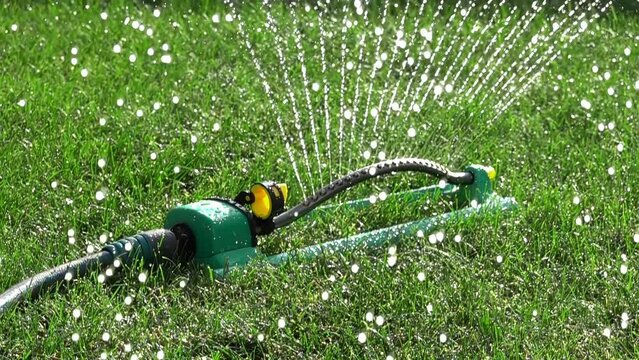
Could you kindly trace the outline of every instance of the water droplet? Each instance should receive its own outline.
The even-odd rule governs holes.
[[[615,170],[614,167],[609,167],[607,170],[608,174],[612,176],[615,174]]]
[[[613,94],[614,96],[615,92],[614,88],[610,87],[607,90],[608,95],[612,96]]]
[[[18,28],[17,24],[12,24],[11,26],[11,30],[15,32],[19,29]]]
[[[384,324],[385,320],[383,316],[380,315],[375,318],[375,322],[377,326],[382,326]]]
[[[231,14],[226,14],[225,16],[225,20],[228,22],[232,22],[233,20],[233,15]]]
[[[26,105],[26,100],[22,99],[18,101],[17,104],[17,105],[21,107],[25,107]]]
[[[103,274],[99,274],[97,278],[98,283],[104,283],[106,280],[106,276]]]
[[[137,60],[137,56],[134,54],[130,54],[129,59],[130,62],[133,63]]]
[[[278,321],[278,328],[283,329],[286,325],[286,321],[282,316]]]
[[[70,228],[67,232],[68,237],[74,237],[75,235],[75,230],[71,228],[71,230]]]
[[[221,127],[220,124],[216,122],[216,123],[213,124],[213,131],[215,132],[219,131]]]
[[[105,196],[105,193],[101,190],[97,190],[99,191],[96,191],[95,197],[97,201],[101,201],[104,200]]]
[[[71,338],[73,342],[78,342],[80,337],[78,333],[73,333]]]
[[[87,77],[89,73],[88,69],[85,68],[81,70],[81,75],[84,79],[85,78]]]
[[[147,55],[149,56],[153,56],[155,54],[155,50],[152,48],[148,48],[147,51]]]
[[[584,20],[582,22],[581,20],[580,27],[582,31],[587,29],[588,25],[588,22]]]
[[[257,339],[259,342],[263,342],[265,339],[265,338],[264,334],[261,333],[257,335]]]
[[[198,143],[197,142],[198,139],[196,135],[191,135],[190,139],[192,144]]]
[[[574,196],[572,202],[574,202],[572,203],[576,205],[580,204],[580,200],[579,196]]]
[[[357,337],[358,341],[360,344],[364,344],[367,340],[367,336],[365,332],[360,332]]]
[[[329,293],[327,291],[323,291],[321,295],[322,300],[326,301],[327,300],[329,299]]]
[[[378,159],[382,161],[386,159],[386,155],[384,151],[380,151],[378,154]]]
[[[600,68],[596,65],[593,65],[592,68],[592,72],[594,73],[598,73],[599,69]]]
[[[584,109],[589,110],[591,109],[591,104],[588,100],[584,99],[581,100],[581,105]]]
[[[345,119],[350,119],[352,117],[352,113],[351,110],[346,109],[343,114]]]
[[[115,318],[115,319],[117,322],[121,322],[123,319],[123,315],[120,313],[116,313]]]
[[[153,151],[150,155],[150,159],[154,161],[155,160],[157,159],[157,154],[154,152]]]
[[[359,265],[358,264],[354,264],[351,266],[351,270],[353,274],[354,274],[358,273],[359,269]]]
[[[633,236],[633,240],[635,243],[639,243],[639,233],[635,233]]]
[[[387,265],[390,267],[394,267],[392,266],[396,265],[397,259],[397,257],[393,255],[394,256],[389,256],[387,259]]]
[[[439,339],[440,343],[446,343],[447,341],[447,335],[443,333],[439,335]]]
[[[432,41],[432,31],[428,30],[430,29],[423,28],[421,29],[420,30],[420,35],[427,41]]]
[[[533,317],[537,317],[538,313],[537,310],[533,310],[532,315]]]
[[[160,61],[165,64],[170,64],[172,62],[172,58],[171,55],[167,54],[165,54],[161,56]]]
[[[92,244],[88,244],[90,245],[87,245],[87,250],[86,250],[88,254],[91,254],[95,252],[95,248]]]
[[[456,236],[455,234],[454,240],[456,243],[460,243],[462,239],[461,236],[462,235],[457,234]]]
[[[164,353],[162,350],[159,350],[156,355],[157,359],[160,360],[164,359],[165,358],[165,354]]]
[[[384,29],[380,27],[376,27],[374,31],[375,33],[375,35],[380,36],[383,34],[384,30]]]
[[[131,296],[126,296],[124,301],[125,305],[131,305],[133,300]]]
[[[102,339],[104,342],[108,342],[110,339],[110,334],[108,332],[104,332],[102,335]]]
[[[378,197],[379,199],[379,200],[383,201],[387,199],[387,193],[383,191],[381,192],[380,192]]]
[[[172,97],[172,101],[174,104],[178,104],[179,102],[179,98],[178,96],[174,96]]]
[[[81,314],[81,310],[77,308],[72,311],[73,318],[74,317],[76,319],[80,318]]]
[[[496,258],[497,263],[501,264],[503,261],[503,257],[502,255],[498,255]]]
[[[145,283],[147,279],[147,274],[146,272],[142,272],[138,275],[138,279],[140,283]]]
[[[605,328],[603,331],[603,336],[607,337],[605,338],[610,338],[611,336],[611,329],[609,328]]]
[[[117,99],[116,103],[118,107],[122,107],[124,104],[124,100],[120,98],[121,99]]]
[[[98,167],[102,169],[103,168],[106,166],[106,160],[104,159],[99,159],[98,162]]]
[[[622,264],[620,267],[620,273],[625,275],[628,271],[628,268],[626,264]]]
[[[631,49],[627,47],[627,48],[624,49],[624,53],[626,56],[630,56],[631,52]]]
[[[430,234],[428,238],[429,243],[434,245],[435,244],[437,243],[437,238],[435,234]]]
[[[215,23],[219,23],[220,21],[220,15],[218,14],[214,14],[212,17],[212,22]]]
[[[71,281],[73,278],[73,274],[71,272],[67,272],[65,275],[65,280],[67,281]]]
[[[312,90],[316,92],[319,91],[320,87],[320,84],[318,83],[313,83],[312,86]]]
[[[160,17],[161,13],[160,9],[157,9],[157,8],[153,10],[153,16],[157,18]]]
[[[425,281],[425,273],[423,272],[419,272],[417,276],[418,281],[421,282]]]
[[[377,170],[376,171],[376,167],[372,166],[368,169],[370,170],[368,171],[371,176],[374,176],[375,175]]]
[[[180,168],[179,166],[175,166],[173,170],[174,173],[177,174],[180,172]]]

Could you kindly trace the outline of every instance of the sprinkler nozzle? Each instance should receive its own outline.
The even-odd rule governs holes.
[[[283,212],[288,196],[288,187],[285,183],[278,184],[272,181],[266,181],[268,182],[257,183],[251,186],[250,190],[251,198],[249,203],[252,212],[254,216],[262,220],[268,220]]]

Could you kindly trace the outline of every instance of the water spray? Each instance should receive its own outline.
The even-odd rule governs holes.
[[[506,211],[518,206],[513,198],[502,198],[492,191],[497,174],[492,167],[472,165],[459,172],[453,172],[436,163],[424,159],[404,158],[381,162],[356,170],[320,189],[317,193],[290,209],[286,209],[289,190],[287,185],[270,181],[253,184],[249,190],[240,192],[235,198],[211,198],[173,208],[167,215],[162,229],[147,231],[108,244],[99,252],[40,273],[13,286],[0,295],[0,315],[22,299],[35,297],[44,290],[59,283],[84,276],[92,271],[112,266],[116,262],[127,266],[140,261],[147,266],[163,262],[184,263],[193,261],[210,267],[218,275],[223,276],[232,269],[242,267],[257,259],[262,259],[274,265],[296,260],[309,260],[329,254],[346,252],[361,248],[373,249],[396,242],[419,231],[427,232],[452,220],[466,218],[476,213]],[[328,216],[340,209],[360,210],[373,204],[369,199],[354,200],[335,205],[319,206],[324,202],[363,181],[398,172],[417,172],[429,174],[440,179],[440,184],[392,194],[400,200],[414,203],[425,198],[450,200],[456,207],[453,211],[432,217],[379,229],[274,255],[264,255],[258,247],[257,237],[265,236],[302,218]]]

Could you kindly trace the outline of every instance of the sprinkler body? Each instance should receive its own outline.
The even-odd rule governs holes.
[[[191,261],[211,267],[217,274],[223,276],[228,269],[247,265],[252,259],[261,258],[274,265],[279,265],[291,259],[312,259],[325,254],[348,251],[359,248],[373,248],[400,241],[405,235],[411,235],[420,230],[424,232],[430,231],[450,220],[463,219],[477,213],[509,210],[518,206],[513,198],[501,198],[492,191],[496,175],[492,168],[478,165],[469,166],[462,172],[452,172],[440,165],[426,160],[408,158],[384,161],[355,171],[331,183],[317,192],[314,196],[287,210],[285,204],[288,197],[288,187],[284,184],[266,182],[254,184],[249,191],[240,192],[234,199],[213,198],[179,206],[168,212],[163,229],[148,231],[107,244],[100,252],[59,266],[35,275],[13,286],[0,295],[0,315],[22,299],[36,297],[42,290],[85,275],[91,271],[112,266],[116,260],[125,265],[140,262],[148,266],[167,261],[182,263]],[[430,186],[391,195],[406,201],[418,201],[426,197],[436,200],[446,198],[455,205],[456,210],[433,217],[368,232],[341,239],[309,246],[289,252],[268,256],[261,253],[257,246],[257,237],[267,235],[302,218],[327,217],[337,210],[360,210],[373,204],[367,199],[356,200],[334,205],[318,206],[345,190],[371,178],[401,171],[409,171],[427,173],[446,181],[443,185]]]
[[[413,234],[420,230],[427,232],[448,221],[467,217],[480,212],[513,209],[516,205],[515,199],[498,197],[493,191],[495,172],[492,168],[473,164],[465,169],[465,173],[471,175],[471,183],[458,185],[448,183],[443,186],[437,185],[404,192],[393,195],[407,201],[415,201],[428,197],[435,199],[445,198],[456,205],[457,210],[430,218],[393,226],[329,242],[313,245],[290,252],[268,256],[261,253],[257,246],[256,236],[261,235],[259,226],[256,226],[256,218],[239,203],[223,199],[211,199],[176,207],[168,213],[164,228],[171,229],[183,225],[191,230],[194,247],[194,261],[209,266],[221,274],[230,268],[245,265],[255,258],[264,258],[276,266],[292,258],[311,259],[326,253],[343,252],[363,247],[372,248],[391,242],[400,240],[402,236]],[[361,199],[340,204],[314,208],[306,212],[308,217],[325,217],[337,210],[343,211],[364,209],[372,204],[368,199]],[[295,207],[303,211],[304,206],[309,207],[308,200]],[[293,220],[281,220],[287,226]],[[362,172],[372,173],[369,167]],[[274,217],[273,222],[277,224],[278,218]]]

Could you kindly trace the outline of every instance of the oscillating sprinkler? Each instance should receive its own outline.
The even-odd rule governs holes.
[[[113,265],[116,260],[125,265],[140,261],[147,265],[168,261],[182,263],[191,261],[208,266],[221,276],[231,269],[244,266],[254,259],[264,259],[275,266],[293,259],[311,259],[327,254],[350,251],[359,248],[375,248],[400,241],[404,236],[413,234],[420,230],[427,232],[453,219],[462,219],[477,213],[502,211],[517,208],[514,198],[503,198],[492,192],[496,176],[494,168],[474,164],[459,172],[453,172],[436,163],[424,159],[403,158],[380,162],[355,171],[331,183],[294,207],[286,209],[289,189],[287,185],[270,181],[255,184],[232,199],[215,197],[176,207],[168,212],[162,229],[148,231],[110,243],[99,252],[51,269],[24,280],[0,295],[0,314],[24,298],[37,296],[42,290],[58,283],[83,276],[91,271]],[[456,210],[436,216],[383,228],[341,239],[313,245],[285,253],[266,255],[259,250],[257,239],[305,217],[325,217],[340,209],[360,210],[372,204],[369,198],[320,207],[319,205],[347,189],[371,178],[406,171],[426,173],[445,181],[445,186],[435,185],[398,193],[391,195],[403,201],[418,201],[424,197],[449,199],[456,206]]]

